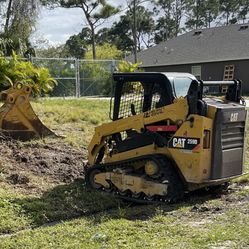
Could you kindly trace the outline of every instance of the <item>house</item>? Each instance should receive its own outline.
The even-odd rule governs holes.
[[[142,63],[141,67],[146,71],[167,72],[188,72],[203,80],[218,80],[241,79],[243,82],[243,94],[249,94],[249,24],[236,24],[223,27],[218,27],[198,30],[194,30],[162,43],[139,53],[138,54],[138,61]]]

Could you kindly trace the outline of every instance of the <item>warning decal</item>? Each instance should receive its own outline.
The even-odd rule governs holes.
[[[200,138],[194,138],[178,137],[173,137],[169,142],[168,147],[171,148],[182,149],[189,150],[193,150],[197,146],[199,147],[200,142]]]

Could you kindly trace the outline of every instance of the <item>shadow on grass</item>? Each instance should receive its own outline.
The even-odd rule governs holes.
[[[153,205],[141,205],[124,202],[110,195],[87,189],[84,185],[84,181],[79,181],[79,180],[67,185],[60,185],[47,191],[40,197],[34,197],[15,199],[13,202],[22,207],[23,213],[31,219],[33,227],[41,226],[45,224],[48,225],[62,221],[68,220],[79,217],[88,217],[95,223],[101,222],[103,217],[115,219],[122,218],[133,220],[137,219],[141,220],[145,220],[150,218],[157,214],[158,208],[164,212],[169,212],[184,207],[190,207],[194,205],[203,203],[213,197],[213,196],[206,194],[197,195],[193,194],[187,197],[181,202],[177,204]]]
[[[37,197],[19,198],[14,200],[13,202],[22,207],[24,214],[30,218],[33,222],[32,226],[40,226],[47,223],[66,220],[82,216],[88,216],[95,213],[105,210],[113,208],[118,208],[120,205],[120,201],[110,196],[105,195],[101,193],[87,189],[84,185],[84,180],[78,180],[68,185],[60,185],[53,188],[44,193],[41,197]]]

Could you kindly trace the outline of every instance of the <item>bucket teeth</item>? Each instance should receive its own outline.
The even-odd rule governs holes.
[[[5,91],[1,92],[0,97],[4,103],[0,108],[0,133],[5,136],[20,140],[25,141],[36,138],[41,138],[47,136],[56,136],[54,132],[53,132],[44,125],[35,113],[29,101],[29,97],[32,91],[31,87],[22,84],[22,83],[18,83],[9,89]]]

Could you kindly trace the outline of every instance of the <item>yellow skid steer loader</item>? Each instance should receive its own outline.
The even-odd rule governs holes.
[[[113,75],[115,83],[114,96],[112,100],[112,122],[97,127],[88,148],[88,163],[85,174],[86,184],[92,188],[115,194],[126,199],[138,202],[170,202],[181,198],[185,192],[201,188],[224,184],[243,173],[244,150],[247,112],[245,106],[241,102],[241,82],[237,80],[216,82],[212,81],[208,82],[198,81],[193,75],[184,73],[117,73]],[[204,94],[208,90],[208,96],[212,93],[217,93],[214,97],[205,97]]]

